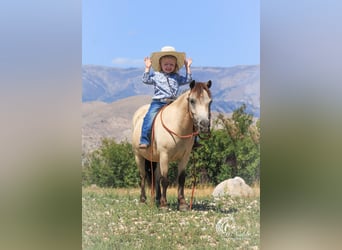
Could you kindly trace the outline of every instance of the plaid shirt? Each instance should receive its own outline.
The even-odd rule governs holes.
[[[182,76],[177,73],[166,74],[161,72],[155,72],[151,74],[145,72],[142,78],[142,82],[149,85],[154,85],[154,94],[153,99],[174,98],[178,96],[179,94],[179,86],[188,84],[192,81],[192,77],[191,74],[186,74],[186,77]]]

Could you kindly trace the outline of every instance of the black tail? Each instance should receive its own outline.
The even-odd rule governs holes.
[[[153,176],[152,173],[151,162],[149,160],[145,159],[145,168],[147,183],[150,188],[153,180],[154,182],[155,178],[156,170],[157,166],[157,162],[152,162],[153,172]],[[151,179],[153,178],[154,180]]]

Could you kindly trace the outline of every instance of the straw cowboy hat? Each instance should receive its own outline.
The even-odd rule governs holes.
[[[164,46],[161,50],[160,52],[153,52],[151,55],[152,69],[153,67],[154,71],[161,71],[160,64],[159,62],[161,57],[168,55],[170,55],[176,57],[177,61],[178,69],[182,69],[180,68],[184,65],[184,61],[186,56],[184,52],[177,52],[174,47],[170,46]]]

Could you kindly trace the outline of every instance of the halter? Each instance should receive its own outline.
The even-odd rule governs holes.
[[[167,105],[166,105],[161,109],[160,113],[160,117],[162,125],[168,132],[180,138],[184,139],[193,137],[200,134],[199,133],[198,131],[191,132],[193,133],[186,135],[180,135],[176,133],[170,129],[166,126],[163,120],[163,112]],[[188,103],[188,112],[191,118],[193,119],[193,114],[190,110],[189,105],[189,97],[191,93],[191,91],[190,91],[187,99]]]

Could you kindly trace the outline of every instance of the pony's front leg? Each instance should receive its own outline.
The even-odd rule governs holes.
[[[185,211],[189,209],[189,208],[186,202],[184,193],[185,177],[186,177],[185,168],[187,164],[189,157],[185,157],[179,162],[178,167],[178,207],[180,211]]]
[[[180,211],[185,211],[189,208],[186,202],[184,193],[185,175],[186,175],[184,170],[179,174],[178,179],[178,207]]]
[[[161,154],[160,161],[160,182],[162,186],[162,192],[160,200],[160,207],[162,208],[166,208],[168,207],[167,203],[167,199],[166,195],[169,182],[168,179],[168,158],[166,155],[162,156]]]

